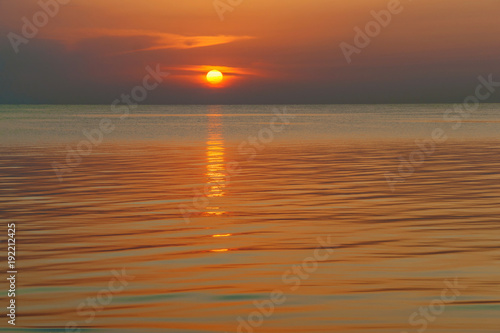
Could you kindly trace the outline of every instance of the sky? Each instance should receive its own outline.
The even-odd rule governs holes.
[[[402,0],[397,7],[394,0],[149,0],[61,0],[56,12],[44,22],[40,4],[35,0],[0,0],[0,104],[109,104],[122,95],[143,84],[147,66],[169,73],[157,88],[149,92],[142,104],[308,104],[343,103],[456,103],[474,93],[480,75],[487,77],[491,73],[500,82],[500,25],[498,21],[500,0]],[[224,75],[223,83],[214,86],[206,81],[205,74],[212,69],[220,70]],[[372,30],[368,45],[356,44],[355,38],[359,31],[364,31],[368,23]],[[33,36],[22,35],[25,21],[33,23],[36,17],[40,24]],[[374,24],[373,12],[389,13],[385,26]],[[340,45],[356,47],[348,62]],[[500,102],[499,93],[486,102]],[[57,0],[40,0],[52,4]]]

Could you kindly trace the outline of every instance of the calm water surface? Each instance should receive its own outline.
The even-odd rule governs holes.
[[[500,333],[500,139],[500,105],[484,105],[454,130],[455,123],[442,118],[450,105],[368,105],[360,106],[288,106],[289,122],[280,132],[270,131],[274,106],[142,106],[123,119],[106,106],[0,106],[0,215],[4,235],[7,223],[17,223],[17,332],[64,332],[68,323],[87,332],[310,332],[411,333],[427,325],[427,333]],[[429,140],[438,127],[449,139],[434,145],[431,152],[391,190],[385,175],[398,175],[400,163],[418,149],[415,140]],[[79,160],[67,159],[69,151],[85,147],[84,140],[106,118],[115,130],[104,134],[100,143]],[[459,285],[457,297],[429,320],[418,312],[439,300],[451,282]],[[270,304],[273,292],[280,292],[281,300],[268,315],[257,315],[259,304]],[[125,272],[124,287],[110,293],[114,272]],[[5,278],[0,283],[2,305],[7,305]],[[13,332],[5,317],[0,324],[0,331]],[[6,265],[6,244],[3,236],[2,261]],[[318,246],[322,247],[321,258],[316,257]]]

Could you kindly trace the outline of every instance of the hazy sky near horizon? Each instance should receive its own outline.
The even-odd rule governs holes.
[[[474,93],[478,76],[491,74],[500,82],[500,24],[500,1],[496,0],[412,0],[401,0],[402,11],[358,54],[352,54],[352,63],[348,64],[339,46],[343,42],[354,45],[355,26],[362,28],[373,19],[370,11],[386,10],[389,0],[244,0],[225,14],[222,22],[214,7],[213,0],[70,0],[68,4],[60,6],[59,11],[27,44],[21,44],[16,54],[7,36],[11,32],[21,35],[24,16],[32,21],[33,15],[42,9],[35,0],[0,1],[0,103],[89,104],[109,104],[123,93],[129,93],[134,86],[142,84],[146,66],[161,65],[162,70],[170,73],[159,87],[150,93],[143,104],[255,104],[278,103],[411,103],[457,102]],[[227,76],[222,87],[215,88],[205,82],[204,76],[210,68],[218,68]],[[500,102],[500,94],[496,94],[489,102]]]

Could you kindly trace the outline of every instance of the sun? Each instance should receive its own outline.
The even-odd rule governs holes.
[[[220,83],[223,79],[223,75],[220,71],[216,70],[211,70],[211,71],[207,73],[206,78],[208,82],[215,85]]]

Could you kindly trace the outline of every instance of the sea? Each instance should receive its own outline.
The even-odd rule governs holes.
[[[464,105],[441,104],[401,105],[184,105],[113,107],[106,105],[0,105],[0,203],[2,276],[15,276],[15,297],[7,296],[13,282],[3,277],[0,282],[1,332],[60,332],[275,333],[499,333],[500,321],[500,104]],[[11,299],[15,300],[15,327],[8,316]]]

